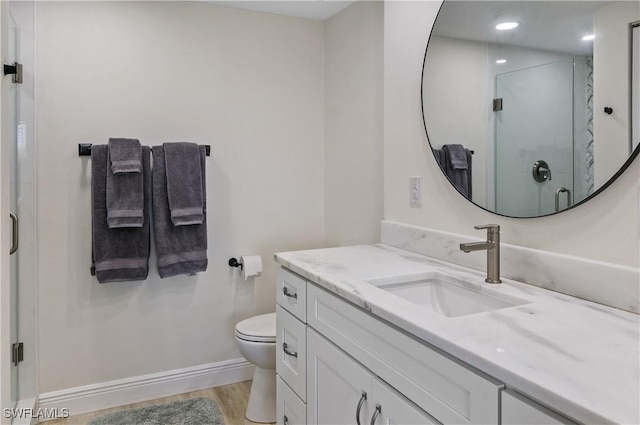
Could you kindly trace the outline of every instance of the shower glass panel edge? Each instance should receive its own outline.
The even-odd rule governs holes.
[[[23,360],[16,366],[12,366],[16,382],[12,382],[12,404],[19,408],[35,408],[37,396],[37,306],[36,279],[37,275],[36,242],[36,151],[34,133],[34,119],[35,115],[34,100],[35,41],[34,32],[34,9],[35,5],[33,1],[10,1],[8,7],[9,11],[8,15],[13,28],[12,34],[9,38],[11,55],[6,62],[23,64],[23,80],[21,84],[9,83],[11,118],[11,175],[10,179],[11,195],[11,209],[19,218],[19,248],[11,257],[11,280],[16,304],[12,306],[12,320],[11,327],[17,331],[12,337],[12,343],[19,342],[23,343]],[[26,423],[27,418],[15,418],[12,423]]]

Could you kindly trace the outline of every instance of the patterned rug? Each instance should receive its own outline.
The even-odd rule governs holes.
[[[121,411],[106,414],[92,420],[88,425],[224,425],[224,421],[221,413],[216,403],[210,399],[202,398],[196,398],[140,408]]]

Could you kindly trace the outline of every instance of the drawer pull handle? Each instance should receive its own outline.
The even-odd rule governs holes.
[[[297,358],[298,357],[298,353],[296,352],[292,352],[288,350],[288,346],[286,342],[284,342],[283,345],[283,349],[285,353],[286,354],[293,357]]]
[[[359,402],[357,406],[356,415],[356,419],[357,425],[361,425],[360,419],[360,415],[361,409],[363,405],[367,398],[367,393],[364,391],[362,391],[362,394]]]
[[[283,423],[284,425],[288,425],[288,418],[285,414],[283,418]]]
[[[376,408],[371,420],[370,425],[375,425],[377,418],[381,413],[381,405],[378,403],[376,403]]]
[[[297,293],[291,293],[289,292],[287,287],[283,287],[283,294],[287,297],[297,299],[298,297]]]

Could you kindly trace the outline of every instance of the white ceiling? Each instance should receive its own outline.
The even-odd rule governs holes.
[[[353,3],[353,1],[331,0],[305,0],[283,1],[259,0],[197,0],[216,5],[250,10],[267,13],[305,18],[323,21],[337,13]]]
[[[591,55],[593,43],[581,40],[582,36],[593,33],[593,11],[614,2],[612,1],[481,1],[446,1],[442,7],[432,33],[443,36],[501,44],[506,44],[581,55]],[[513,21],[521,23],[518,28],[508,31],[497,31],[494,25],[507,21]]]

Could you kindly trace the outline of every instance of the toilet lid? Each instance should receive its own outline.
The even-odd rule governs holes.
[[[239,322],[236,326],[236,336],[241,339],[257,342],[275,342],[276,338],[276,313],[270,313],[249,318]]]

